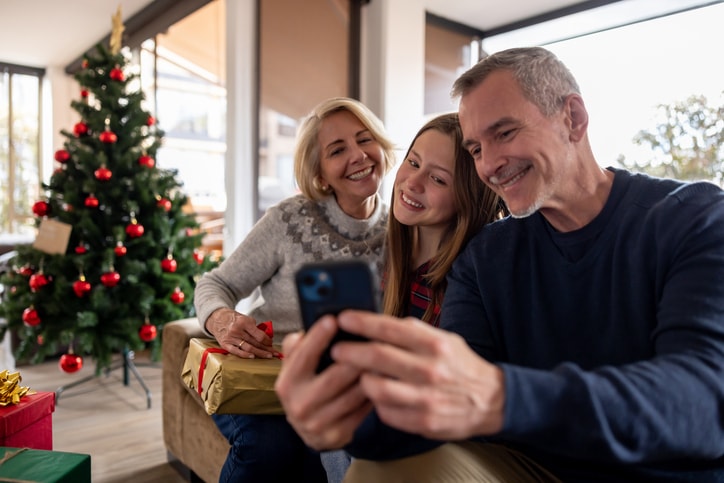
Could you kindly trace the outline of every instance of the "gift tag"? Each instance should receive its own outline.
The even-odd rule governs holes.
[[[32,246],[36,249],[49,254],[65,254],[67,249],[68,243],[72,228],[72,226],[68,224],[51,219],[46,218],[41,221],[37,236]]]

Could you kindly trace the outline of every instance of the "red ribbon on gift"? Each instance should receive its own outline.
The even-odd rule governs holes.
[[[202,396],[202,384],[206,363],[209,353],[229,354],[229,352],[222,348],[206,348],[202,355],[200,363],[198,381],[198,394]],[[268,320],[257,325],[257,328],[265,332],[268,337],[273,338],[274,333],[273,328],[272,321]],[[283,356],[282,353],[278,353],[274,356],[282,360]]]
[[[229,352],[222,348],[207,348],[203,353],[201,359],[199,370],[198,385],[198,394],[202,396],[202,382],[205,368],[207,359],[209,353],[213,353],[228,354]]]
[[[257,328],[265,332],[265,333],[268,337],[273,338],[274,334],[273,326],[271,320],[268,320],[257,325]]]

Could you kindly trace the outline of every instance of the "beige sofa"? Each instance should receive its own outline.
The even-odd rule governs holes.
[[[229,449],[229,444],[221,434],[210,416],[205,412],[201,399],[182,382],[181,373],[188,349],[190,339],[196,337],[207,337],[200,328],[197,319],[191,318],[167,323],[163,328],[162,359],[162,396],[163,434],[169,462],[193,482],[213,483],[218,481],[220,471]]]

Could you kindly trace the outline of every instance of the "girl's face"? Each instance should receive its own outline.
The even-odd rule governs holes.
[[[329,185],[335,194],[339,206],[348,214],[354,216],[359,213],[360,207],[370,200],[379,190],[382,180],[384,153],[382,147],[356,116],[345,110],[331,114],[322,120],[318,137],[320,148],[320,176],[323,185]]]
[[[410,226],[444,228],[452,221],[456,210],[453,192],[454,154],[454,145],[451,137],[433,128],[422,133],[414,142],[406,158],[398,169],[394,185],[394,216],[400,223]]]

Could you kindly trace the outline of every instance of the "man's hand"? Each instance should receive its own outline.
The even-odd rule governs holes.
[[[494,434],[502,429],[504,412],[504,384],[503,373],[498,367],[487,362],[474,353],[460,336],[428,325],[416,319],[403,319],[365,312],[345,311],[338,318],[338,325],[347,331],[367,337],[375,342],[342,342],[335,345],[332,351],[333,359],[344,366],[353,366],[362,372],[360,384],[364,393],[372,402],[380,418],[390,426],[433,439],[458,440],[473,436]]]
[[[318,450],[339,448],[350,442],[356,429],[371,410],[371,405],[364,395],[358,383],[360,371],[353,367],[339,364],[333,364],[319,374],[315,372],[321,355],[337,331],[335,320],[332,316],[324,316],[303,337],[301,333],[291,334],[284,339],[282,368],[275,384],[275,388],[285,410],[287,419],[306,444]]]
[[[222,308],[214,311],[206,320],[205,327],[215,338],[222,348],[242,358],[271,358],[279,353],[273,348],[273,340],[262,330],[257,327],[256,319],[227,308]]]

